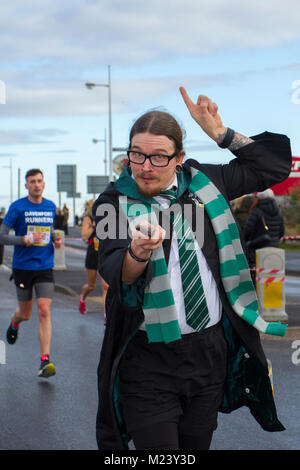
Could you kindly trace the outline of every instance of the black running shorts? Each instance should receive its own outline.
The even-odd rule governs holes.
[[[85,264],[85,268],[88,269],[94,270],[98,270],[98,250],[97,252],[94,248],[94,246],[93,244],[88,246],[86,255]]]
[[[13,276],[17,291],[17,296],[19,301],[28,301],[32,299],[33,293],[33,286],[35,290],[35,294],[37,298],[47,298],[52,299],[54,292],[54,280],[53,273],[52,269],[36,271],[13,269]]]

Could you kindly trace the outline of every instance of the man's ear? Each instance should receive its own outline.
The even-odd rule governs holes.
[[[178,158],[177,162],[178,164],[182,164],[183,160],[185,156],[185,154],[184,150],[181,150],[179,153],[177,158]]]

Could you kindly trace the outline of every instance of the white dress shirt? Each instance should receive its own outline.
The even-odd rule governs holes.
[[[179,327],[182,334],[188,334],[196,331],[186,323],[186,318],[180,266],[178,244],[177,238],[175,230],[173,231],[171,246],[168,267],[171,287],[178,316]],[[197,257],[202,283],[210,318],[206,328],[212,326],[221,320],[222,307],[216,283],[213,277],[212,273],[200,248],[195,237],[194,241]],[[155,196],[154,199],[158,201],[163,208],[166,209],[170,206],[171,201],[160,196]],[[174,186],[177,186],[177,176],[172,184],[166,189],[170,189]],[[139,329],[145,330],[144,322]]]

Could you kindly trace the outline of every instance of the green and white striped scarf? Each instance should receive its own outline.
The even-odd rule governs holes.
[[[228,204],[224,197],[208,177],[200,171],[190,168],[192,178],[188,187],[189,191],[201,200],[212,224],[218,244],[220,264],[220,272],[224,288],[228,299],[235,313],[262,333],[284,337],[287,327],[279,322],[273,323],[266,322],[259,314],[256,292],[250,274],[247,260],[242,248],[238,229]],[[145,326],[149,342],[163,342],[167,343],[181,338],[178,320],[178,316],[170,283],[167,266],[162,246],[153,252],[151,257],[153,273],[153,277],[149,284],[145,287],[143,305],[143,309],[145,317]],[[133,230],[136,224],[144,220],[154,225],[158,224],[155,212],[151,204],[130,199],[126,196],[119,196],[119,202],[129,222],[129,227]],[[126,195],[123,183],[121,192]]]

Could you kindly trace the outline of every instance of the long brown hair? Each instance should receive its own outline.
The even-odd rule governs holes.
[[[131,129],[129,139],[130,139],[129,148],[130,148],[132,139],[135,134],[141,133],[148,132],[155,135],[163,135],[167,137],[174,142],[175,146],[175,150],[179,152],[183,149],[183,140],[185,133],[183,129],[172,115],[166,112],[157,110],[153,110],[144,114],[137,119],[133,125]]]

